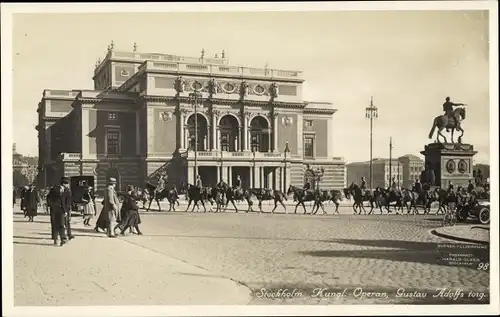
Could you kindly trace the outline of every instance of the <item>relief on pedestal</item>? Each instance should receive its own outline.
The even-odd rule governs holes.
[[[453,174],[455,172],[456,168],[456,164],[454,160],[453,159],[449,159],[446,163],[446,170],[449,174]]]
[[[466,173],[468,170],[468,165],[467,161],[462,159],[462,160],[459,161],[458,166],[458,171],[462,174]]]

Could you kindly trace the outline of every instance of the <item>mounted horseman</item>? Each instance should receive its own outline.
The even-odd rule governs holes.
[[[440,143],[439,139],[440,135],[444,140],[444,143],[448,143],[446,137],[441,133],[444,128],[448,133],[451,129],[451,142],[454,143],[453,136],[455,130],[462,132],[458,139],[458,143],[462,143],[462,138],[464,131],[461,126],[461,122],[466,116],[466,112],[463,106],[467,106],[466,104],[458,103],[454,103],[450,101],[450,97],[446,97],[445,102],[443,105],[443,110],[446,114],[436,117],[433,122],[433,125],[429,134],[429,140],[433,137],[435,129],[438,128],[436,139],[436,143]],[[455,107],[459,107],[461,108],[452,109]]]

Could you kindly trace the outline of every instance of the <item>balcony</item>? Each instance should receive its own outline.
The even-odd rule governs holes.
[[[283,160],[285,157],[283,153],[271,152],[257,152],[243,151],[239,152],[219,151],[197,151],[197,160],[203,160],[220,161],[221,159],[226,160],[239,160],[250,161],[254,159],[257,160],[269,160],[274,161],[279,160]],[[195,151],[187,151],[187,159],[191,160],[195,158]],[[286,158],[290,158],[289,154]]]
[[[76,161],[80,160],[81,156],[81,154],[79,153],[69,153],[65,152],[67,153],[60,153],[58,157],[57,156],[57,160],[68,161]]]

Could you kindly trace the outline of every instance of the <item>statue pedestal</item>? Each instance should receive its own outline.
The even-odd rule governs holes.
[[[468,144],[438,143],[432,143],[425,146],[425,150],[420,153],[425,156],[425,166],[434,171],[435,177],[435,184],[430,184],[436,186],[440,186],[443,188],[447,188],[450,181],[456,186],[467,186],[470,179],[473,179],[473,156],[478,152],[474,150],[473,145]]]

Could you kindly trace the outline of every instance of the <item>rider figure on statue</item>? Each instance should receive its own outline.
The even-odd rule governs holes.
[[[446,97],[446,100],[444,104],[443,105],[443,110],[448,118],[451,119],[453,118],[452,114],[454,109],[452,107],[463,106],[465,105],[461,103],[454,103],[450,101],[450,97]],[[447,127],[446,131],[449,132],[449,130]]]

